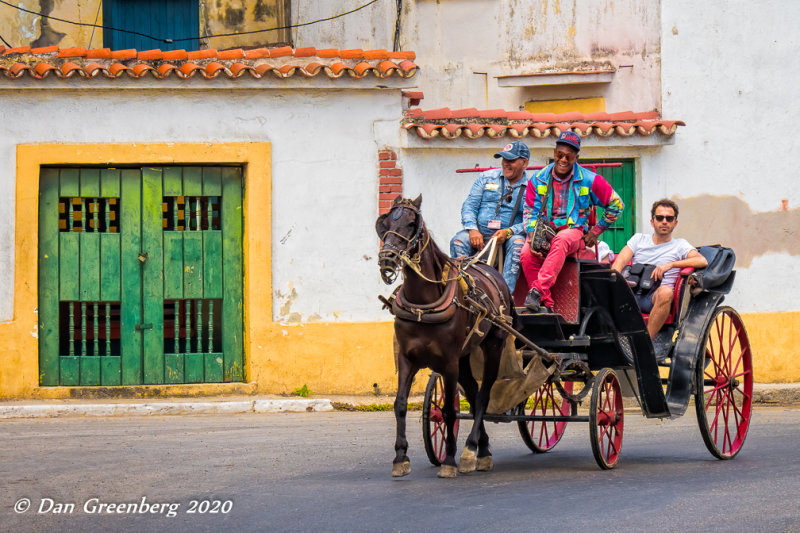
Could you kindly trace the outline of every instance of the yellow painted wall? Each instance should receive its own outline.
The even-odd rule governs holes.
[[[525,103],[525,110],[532,113],[557,113],[578,112],[582,113],[605,112],[606,109],[604,97],[597,97],[595,98],[572,99],[562,100],[530,101]]]
[[[793,383],[800,382],[800,355],[797,350],[800,345],[800,311],[756,313],[743,313],[742,317],[750,339],[753,358],[754,377],[756,382],[775,383]]]
[[[40,16],[29,13],[4,5],[0,5],[0,35],[14,47],[24,46],[43,47],[56,45],[63,48],[73,47],[102,48],[102,29],[76,25],[51,19],[44,19]],[[46,4],[43,8],[41,0],[14,0],[14,5],[36,13],[43,13],[52,17],[81,23],[103,25],[101,0],[55,0],[50,8]]]
[[[273,322],[272,306],[271,209],[263,209],[272,204],[270,143],[176,143],[172,144],[34,144],[17,146],[15,265],[13,321],[0,323],[0,398],[39,397],[71,397],[71,387],[42,388],[38,386],[37,293],[38,207],[39,174],[41,165],[203,164],[241,164],[244,168],[245,191],[244,206],[244,278],[245,372],[250,388],[232,387],[227,392],[290,393],[305,383],[312,391],[322,393],[370,393],[375,383],[383,392],[396,389],[392,344],[392,326],[390,322],[301,324],[291,326]],[[225,390],[218,385],[174,386],[175,394],[218,393]],[[419,378],[415,390],[420,391],[426,380]],[[169,394],[170,387],[160,386],[161,394]]]

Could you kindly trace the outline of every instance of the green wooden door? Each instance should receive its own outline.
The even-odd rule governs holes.
[[[94,169],[44,168],[41,173],[39,223],[39,352],[41,385],[119,385],[242,381],[242,198],[241,169],[229,167],[150,167],[135,169]]]
[[[601,159],[599,160],[581,160],[580,164],[601,163],[621,163],[620,167],[597,167],[597,174],[603,176],[621,197],[625,207],[623,212],[619,219],[601,235],[601,240],[605,241],[615,253],[619,253],[634,233],[636,216],[635,201],[636,196],[635,185],[635,161],[630,159]],[[598,219],[602,218],[603,209],[598,207]]]

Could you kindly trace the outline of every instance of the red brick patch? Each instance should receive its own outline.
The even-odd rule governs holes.
[[[391,208],[394,200],[398,195],[402,195],[403,184],[402,169],[397,166],[397,154],[392,150],[387,148],[378,151],[378,157],[379,165],[378,169],[379,183],[378,208],[379,214],[387,213]]]

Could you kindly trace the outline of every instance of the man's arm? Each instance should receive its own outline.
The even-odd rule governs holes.
[[[624,208],[624,205],[619,195],[602,176],[596,175],[593,182],[591,191],[595,205],[601,205],[604,209],[604,213],[602,219],[592,228],[592,232],[596,238],[618,219]]]
[[[624,267],[632,260],[634,253],[630,247],[626,245],[620,252],[616,257],[613,263],[611,268],[617,272],[621,272]]]
[[[461,213],[462,227],[469,231],[470,244],[476,249],[481,249],[484,245],[483,237],[479,231],[477,218],[487,180],[483,173],[475,181],[467,197],[462,205]]]
[[[693,249],[694,250],[689,251],[686,258],[681,260],[668,262],[657,266],[651,275],[654,280],[661,280],[666,272],[674,268],[692,267],[697,269],[706,267],[708,263],[706,258]]]
[[[541,170],[531,178],[526,187],[523,209],[523,233],[531,233],[535,227],[541,206],[541,198],[537,191],[538,176],[542,172],[550,168],[549,166]]]

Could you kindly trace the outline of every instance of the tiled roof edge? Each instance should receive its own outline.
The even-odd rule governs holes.
[[[272,49],[264,48],[247,50],[239,49],[219,51],[211,49],[194,51],[175,50],[163,52],[159,50],[121,50],[47,47],[35,49],[29,47],[7,48],[0,46],[0,74],[10,79],[17,79],[28,76],[39,80],[51,76],[61,78],[80,77],[89,79],[101,76],[114,79],[123,76],[134,78],[152,77],[160,80],[172,76],[187,79],[198,75],[208,80],[223,76],[233,80],[247,73],[256,79],[271,75],[277,78],[288,78],[298,74],[308,77],[314,77],[321,73],[333,79],[345,76],[357,79],[372,75],[378,78],[398,77],[409,78],[415,75],[418,67],[413,61],[416,56],[414,52],[388,52],[384,50],[319,50],[307,47],[294,49],[287,47]]]

